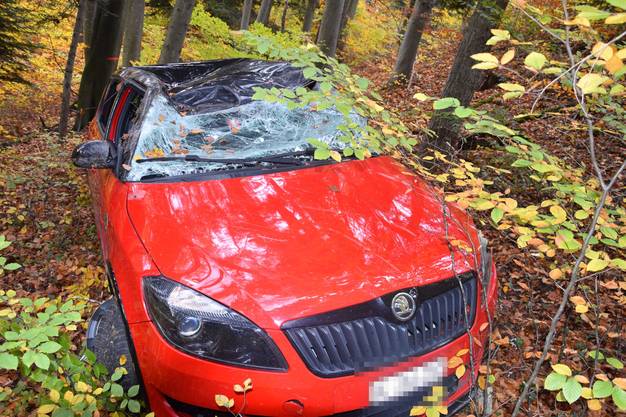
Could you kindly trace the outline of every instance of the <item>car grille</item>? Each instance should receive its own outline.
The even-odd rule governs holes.
[[[352,374],[355,372],[373,369],[427,353],[461,336],[474,321],[477,293],[476,279],[473,272],[462,276],[426,286],[403,290],[403,292],[416,291],[417,311],[409,321],[403,322],[396,320],[391,313],[390,301],[397,292],[379,298],[359,305],[309,318],[301,319],[286,323],[283,328],[287,336],[309,369],[315,374],[322,377],[334,377]]]

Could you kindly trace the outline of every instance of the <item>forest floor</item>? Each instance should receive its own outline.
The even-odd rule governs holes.
[[[56,115],[58,92],[56,88],[48,91],[39,84],[36,95],[47,100],[47,105],[12,107],[0,103],[0,114],[8,115],[3,120],[5,136],[0,132],[0,230],[13,244],[2,252],[11,261],[24,265],[20,270],[0,276],[0,289],[15,289],[20,296],[63,296],[80,294],[96,302],[107,297],[97,238],[92,216],[90,200],[83,173],[73,168],[69,160],[71,150],[82,138],[73,136],[61,144],[56,134],[41,126],[53,126]],[[488,225],[487,220],[479,217],[494,252],[501,292],[494,337],[495,408],[509,415],[523,379],[530,370],[537,352],[541,350],[550,319],[561,299],[561,289],[548,276],[551,261],[534,256],[531,250],[518,248],[513,237]],[[393,65],[393,55],[387,55],[355,66],[356,71],[372,80],[390,106],[399,112],[410,127],[416,129],[426,126],[425,107],[411,97],[418,91],[435,96],[441,91],[459,39],[458,30],[439,27],[426,35],[416,65],[417,73],[411,87],[386,88],[389,70]],[[566,118],[556,111],[544,110],[543,115],[514,126],[554,154],[563,158],[573,166],[588,166],[588,154],[580,122]],[[624,360],[625,348],[623,315],[626,287],[623,277],[609,272],[603,276],[597,303],[603,309],[599,321],[605,331],[601,335],[606,354]],[[592,328],[580,315],[568,313],[565,320],[567,331],[561,332],[550,354],[551,361],[555,362],[564,357],[580,371],[590,366],[585,349],[595,344]],[[512,160],[494,140],[480,139],[460,156],[479,165],[507,169]],[[546,198],[531,180],[500,172],[498,179],[523,201],[539,203]],[[496,90],[479,92],[475,101],[488,109],[493,103],[506,109],[499,117],[511,121],[511,115],[527,112],[510,106],[530,106],[530,101],[502,102]],[[550,415],[565,415],[570,408],[554,402],[554,396],[543,392],[538,398],[533,393],[531,414]],[[601,165],[608,170],[614,165],[619,148],[600,143]],[[595,282],[591,280],[582,284],[591,288]],[[603,372],[612,375],[607,367]]]

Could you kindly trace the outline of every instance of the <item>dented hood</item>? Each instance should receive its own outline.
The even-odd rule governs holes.
[[[379,157],[361,161],[354,161],[262,175],[228,179],[170,183],[132,184],[128,196],[128,212],[136,230],[146,249],[163,275],[193,288],[243,313],[264,328],[278,328],[285,321],[356,304],[399,289],[425,284],[452,276],[452,260],[446,238],[442,207],[430,188],[420,179],[388,157]],[[474,240],[475,233],[469,219],[457,210],[453,210],[454,221],[448,222],[449,239],[466,240],[467,231],[460,230],[460,224],[467,225]],[[453,261],[457,272],[468,271],[473,260],[456,253]]]

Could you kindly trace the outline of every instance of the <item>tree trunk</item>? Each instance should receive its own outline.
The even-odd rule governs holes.
[[[397,57],[390,83],[397,81],[410,81],[419,46],[423,32],[430,20],[434,1],[432,0],[416,0],[410,19],[408,21],[406,30]]]
[[[87,0],[79,0],[78,8],[71,41],[69,49],[64,73],[63,90],[61,100],[61,105],[59,125],[59,136],[61,140],[63,140],[67,132],[70,107],[71,85],[77,48],[82,31],[84,21],[83,17],[86,9]]]
[[[485,75],[484,71],[471,69],[476,62],[470,57],[474,54],[487,51],[486,41],[491,37],[491,29],[496,28],[508,4],[508,0],[481,0],[463,28],[463,37],[458,50],[441,97],[455,97],[465,106],[469,105],[475,92],[480,86]],[[429,128],[435,132],[436,136],[431,145],[441,150],[448,152],[458,149],[461,145],[459,140],[460,120],[453,115],[452,111],[437,111],[430,120]]]
[[[89,53],[87,57],[81,80],[78,96],[78,103],[79,113],[74,128],[80,130],[87,125],[94,115],[99,101],[104,89],[109,81],[110,77],[117,68],[121,46],[122,32],[122,22],[124,7],[124,0],[98,0],[97,4]]]
[[[286,22],[287,13],[289,4],[289,0],[285,0],[285,1],[281,18],[281,32],[285,32]]]
[[[145,0],[127,0],[127,13],[125,17],[125,29],[123,45],[123,53],[122,66],[127,66],[131,65],[133,61],[138,61],[140,58],[144,19],[145,4]]]
[[[167,33],[163,44],[158,62],[161,64],[175,62],[179,61],[188,27],[196,1],[194,0],[177,0],[171,14],[168,25]]]
[[[253,4],[254,0],[244,0],[244,3],[242,9],[242,15],[240,29],[243,30],[247,30],[249,26],[252,9]]]
[[[273,4],[273,0],[262,0],[260,7],[259,12],[256,19],[256,22],[263,23],[261,24],[267,25],[269,21],[271,9]]]
[[[303,28],[303,32],[307,33],[311,31],[316,10],[318,6],[318,0],[308,0],[306,9],[304,17]]]
[[[82,16],[83,24],[82,35],[83,33],[83,41],[85,45],[84,52],[85,59],[88,56],[90,44],[93,36],[93,32],[96,9],[96,0],[86,0],[85,9]]]
[[[327,56],[334,57],[336,52],[344,6],[344,0],[327,0],[324,10],[324,13],[320,27],[317,42],[321,49]]]

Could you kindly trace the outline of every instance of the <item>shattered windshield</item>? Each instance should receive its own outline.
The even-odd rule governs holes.
[[[275,155],[301,151],[311,148],[307,140],[313,138],[329,144],[332,148],[341,148],[345,145],[338,139],[342,134],[338,127],[346,122],[342,114],[333,109],[314,111],[307,109],[290,109],[281,104],[256,101],[216,112],[188,115],[180,113],[169,104],[167,98],[159,95],[154,98],[141,128],[141,133],[133,156],[128,180],[135,181],[148,177],[173,176],[215,171],[227,168],[224,163],[186,160],[163,160],[164,157],[191,157],[232,160],[261,158]]]

